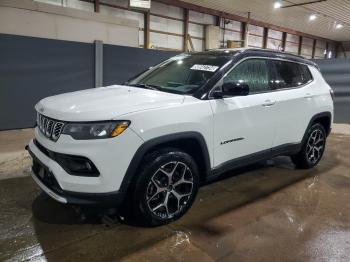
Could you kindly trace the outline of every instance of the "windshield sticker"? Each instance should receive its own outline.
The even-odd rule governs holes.
[[[219,67],[218,66],[208,65],[196,64],[194,65],[189,69],[194,70],[207,71],[211,72],[215,72]]]

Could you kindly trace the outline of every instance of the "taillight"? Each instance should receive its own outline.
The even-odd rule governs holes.
[[[332,99],[334,103],[334,99],[335,95],[333,90],[331,87],[330,92],[330,94],[332,98]]]

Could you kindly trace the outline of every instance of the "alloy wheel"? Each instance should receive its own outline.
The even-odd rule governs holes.
[[[169,219],[175,216],[185,208],[193,192],[193,175],[189,167],[185,163],[177,161],[172,161],[163,165],[153,174],[147,187],[146,196],[147,205],[152,214],[162,219]]]
[[[325,138],[323,132],[319,129],[315,129],[310,135],[307,144],[306,150],[307,158],[310,163],[314,164],[321,158],[323,151],[325,143]]]

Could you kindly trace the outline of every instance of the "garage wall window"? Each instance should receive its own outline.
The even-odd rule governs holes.
[[[314,58],[317,59],[323,59],[325,57],[326,47],[326,41],[320,40],[316,40],[315,53],[315,54]]]
[[[310,38],[304,37],[303,36],[302,40],[301,55],[305,57],[306,58],[310,59],[312,58],[313,42],[314,40]]]
[[[257,26],[253,25],[249,25],[249,29],[248,43],[248,47],[258,48],[262,48],[263,46],[263,36],[264,28],[262,27]]]
[[[283,33],[282,32],[270,29],[268,31],[267,45],[267,49],[276,50],[281,50],[282,48],[282,37]]]
[[[189,10],[189,34],[191,37],[192,42],[194,47],[194,51],[203,51],[205,46],[205,25],[215,25],[216,19],[215,17],[211,15]]]
[[[183,9],[178,7],[171,6],[156,2],[152,2],[151,8],[150,23],[150,48],[168,50],[181,51],[183,47]]]
[[[92,12],[94,11],[94,7],[93,3],[89,3],[85,1],[75,0],[35,0],[33,1],[49,4],[66,7],[73,8],[86,11],[90,11]]]
[[[291,34],[287,34],[286,40],[285,51],[294,54],[298,55],[299,41],[299,36]]]
[[[227,46],[227,41],[234,41],[235,44],[234,47],[242,47],[242,23],[240,22],[228,19],[221,19],[220,22],[220,46],[226,48]]]

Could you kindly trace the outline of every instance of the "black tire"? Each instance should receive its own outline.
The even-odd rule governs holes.
[[[310,129],[308,130],[301,149],[300,152],[295,155],[291,156],[292,161],[298,169],[308,169],[316,166],[321,159],[323,155],[325,149],[326,141],[326,133],[324,128],[321,124],[317,123],[312,125]]]
[[[192,205],[195,199],[199,185],[199,174],[197,166],[192,157],[186,153],[174,148],[166,148],[154,152],[146,156],[144,163],[141,167],[133,188],[132,207],[133,212],[132,216],[141,223],[148,226],[156,226],[163,225],[176,220],[185,214]],[[163,203],[163,206],[153,211],[152,210]],[[167,176],[164,171],[168,172]],[[169,178],[172,171],[171,179]]]

